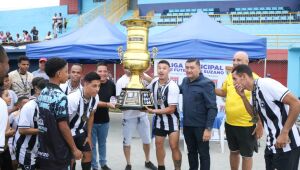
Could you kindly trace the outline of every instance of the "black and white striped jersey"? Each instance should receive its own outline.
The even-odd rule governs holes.
[[[261,120],[262,119],[264,127],[267,134],[267,148],[274,153],[286,152],[291,150],[300,146],[300,135],[299,131],[295,125],[293,125],[289,133],[290,143],[283,148],[277,149],[274,145],[276,142],[276,140],[280,133],[287,119],[289,112],[289,106],[282,102],[283,98],[290,92],[287,88],[277,81],[269,78],[259,78],[257,81],[255,86],[256,90],[256,101]]]
[[[80,90],[76,90],[75,92],[71,93],[67,96],[68,98],[68,109],[69,113],[70,127],[72,135],[73,136],[80,134],[87,130],[86,127],[88,120],[89,117],[91,112],[96,110],[99,100],[98,93],[97,96],[93,97],[87,102],[84,101],[82,92],[84,91]]]
[[[151,91],[153,94],[154,104],[156,109],[161,109],[166,108],[170,105],[175,105],[177,106],[179,102],[179,88],[177,84],[173,81],[172,80],[168,81],[166,85],[160,85],[157,79],[154,79],[148,86],[148,87]],[[170,114],[156,114],[154,120],[154,127],[158,129],[169,131],[175,131],[179,130],[179,114],[177,110],[177,108],[174,113]]]
[[[71,80],[70,79],[65,82],[67,83],[61,84],[60,83],[60,87],[63,92],[67,95],[76,91],[79,89],[82,90],[83,88],[83,87],[80,83],[79,86],[76,88],[72,88],[71,84]]]
[[[38,121],[37,123],[38,117],[38,109],[37,104],[35,100],[31,100],[22,107],[18,123],[18,127],[15,135],[14,144],[17,159],[20,164],[28,166],[31,165],[35,165],[37,154],[38,136],[36,135],[22,135],[19,133],[19,129],[24,128],[38,128]]]

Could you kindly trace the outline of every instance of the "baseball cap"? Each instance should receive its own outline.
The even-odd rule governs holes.
[[[45,63],[47,60],[47,58],[40,58],[39,61],[40,62],[44,61]]]

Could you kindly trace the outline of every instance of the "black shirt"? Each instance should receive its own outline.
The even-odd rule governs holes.
[[[63,121],[69,122],[68,105],[67,96],[63,93],[59,86],[55,84],[49,83],[41,92],[40,96],[37,99],[38,106],[39,110],[39,115],[38,126],[40,130],[38,137],[39,141],[39,146],[38,155],[40,163],[41,169],[61,169],[67,167],[70,163],[72,156],[71,152],[68,145],[60,131],[58,127],[58,122]]]
[[[114,83],[110,80],[109,80],[105,83],[101,83],[100,89],[98,93],[99,97],[99,100],[103,102],[110,102],[110,100],[111,96],[115,96],[116,94],[116,88]],[[94,115],[94,122],[95,124],[99,124],[108,123],[109,121],[109,108],[105,107],[98,107]]]

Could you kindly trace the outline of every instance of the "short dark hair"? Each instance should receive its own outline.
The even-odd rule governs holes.
[[[49,82],[50,81],[46,79],[42,79],[39,81],[38,82],[36,86],[39,90],[43,90]]]
[[[232,73],[236,72],[235,73],[240,75],[241,74],[245,73],[250,77],[252,78],[253,76],[251,68],[247,65],[243,64],[236,66],[232,71]]]
[[[199,59],[193,58],[189,58],[191,59],[187,59],[186,63],[188,63],[195,62],[196,64],[196,65],[200,66],[200,63]]]
[[[38,82],[44,79],[43,77],[36,77],[32,79],[32,87],[33,87],[37,86]]]
[[[21,55],[20,57],[19,55],[18,62],[19,63],[21,63],[23,61],[29,61],[29,58],[27,56],[23,55]]]
[[[161,60],[157,63],[160,64],[165,64],[169,66],[170,68],[170,63],[166,60]]]
[[[99,62],[98,64],[97,62],[96,68],[98,68],[100,66],[107,66],[105,67],[109,66],[107,64],[103,62]]]
[[[2,98],[2,96],[5,90],[2,84],[0,87],[0,98]]]
[[[99,75],[95,72],[90,72],[86,74],[83,80],[86,82],[92,82],[94,80],[100,80],[101,79]]]
[[[26,96],[22,96],[20,97],[19,97],[16,103],[17,104],[21,103],[23,101],[21,100],[30,99]]]
[[[1,44],[0,46],[0,62],[4,62],[4,58],[7,57],[6,51],[5,50]]]
[[[78,66],[82,68],[83,70],[83,65],[79,63],[75,63],[71,66]]]
[[[55,58],[51,58],[46,62],[45,67],[45,71],[47,75],[51,78],[55,77],[55,74],[60,70],[66,66],[67,64],[66,60],[62,59],[63,58],[53,57]]]

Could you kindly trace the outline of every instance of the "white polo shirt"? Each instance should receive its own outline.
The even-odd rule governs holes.
[[[122,88],[124,88],[129,84],[130,78],[125,74],[117,81],[116,86],[116,96],[119,96],[122,90]],[[146,113],[144,112],[142,112],[138,110],[126,110],[122,111],[123,113],[123,118],[125,119],[129,119],[139,117],[146,115]]]
[[[67,95],[74,92],[78,89],[82,90],[83,88],[81,84],[82,83],[79,83],[79,87],[75,88],[72,88],[71,84],[71,80],[67,80],[66,83],[62,84],[60,84],[60,87],[64,94],[65,93]]]
[[[6,102],[1,98],[0,99],[0,112],[1,110],[0,115],[0,152],[3,152],[4,151],[5,141],[5,133],[8,121],[8,111]]]

